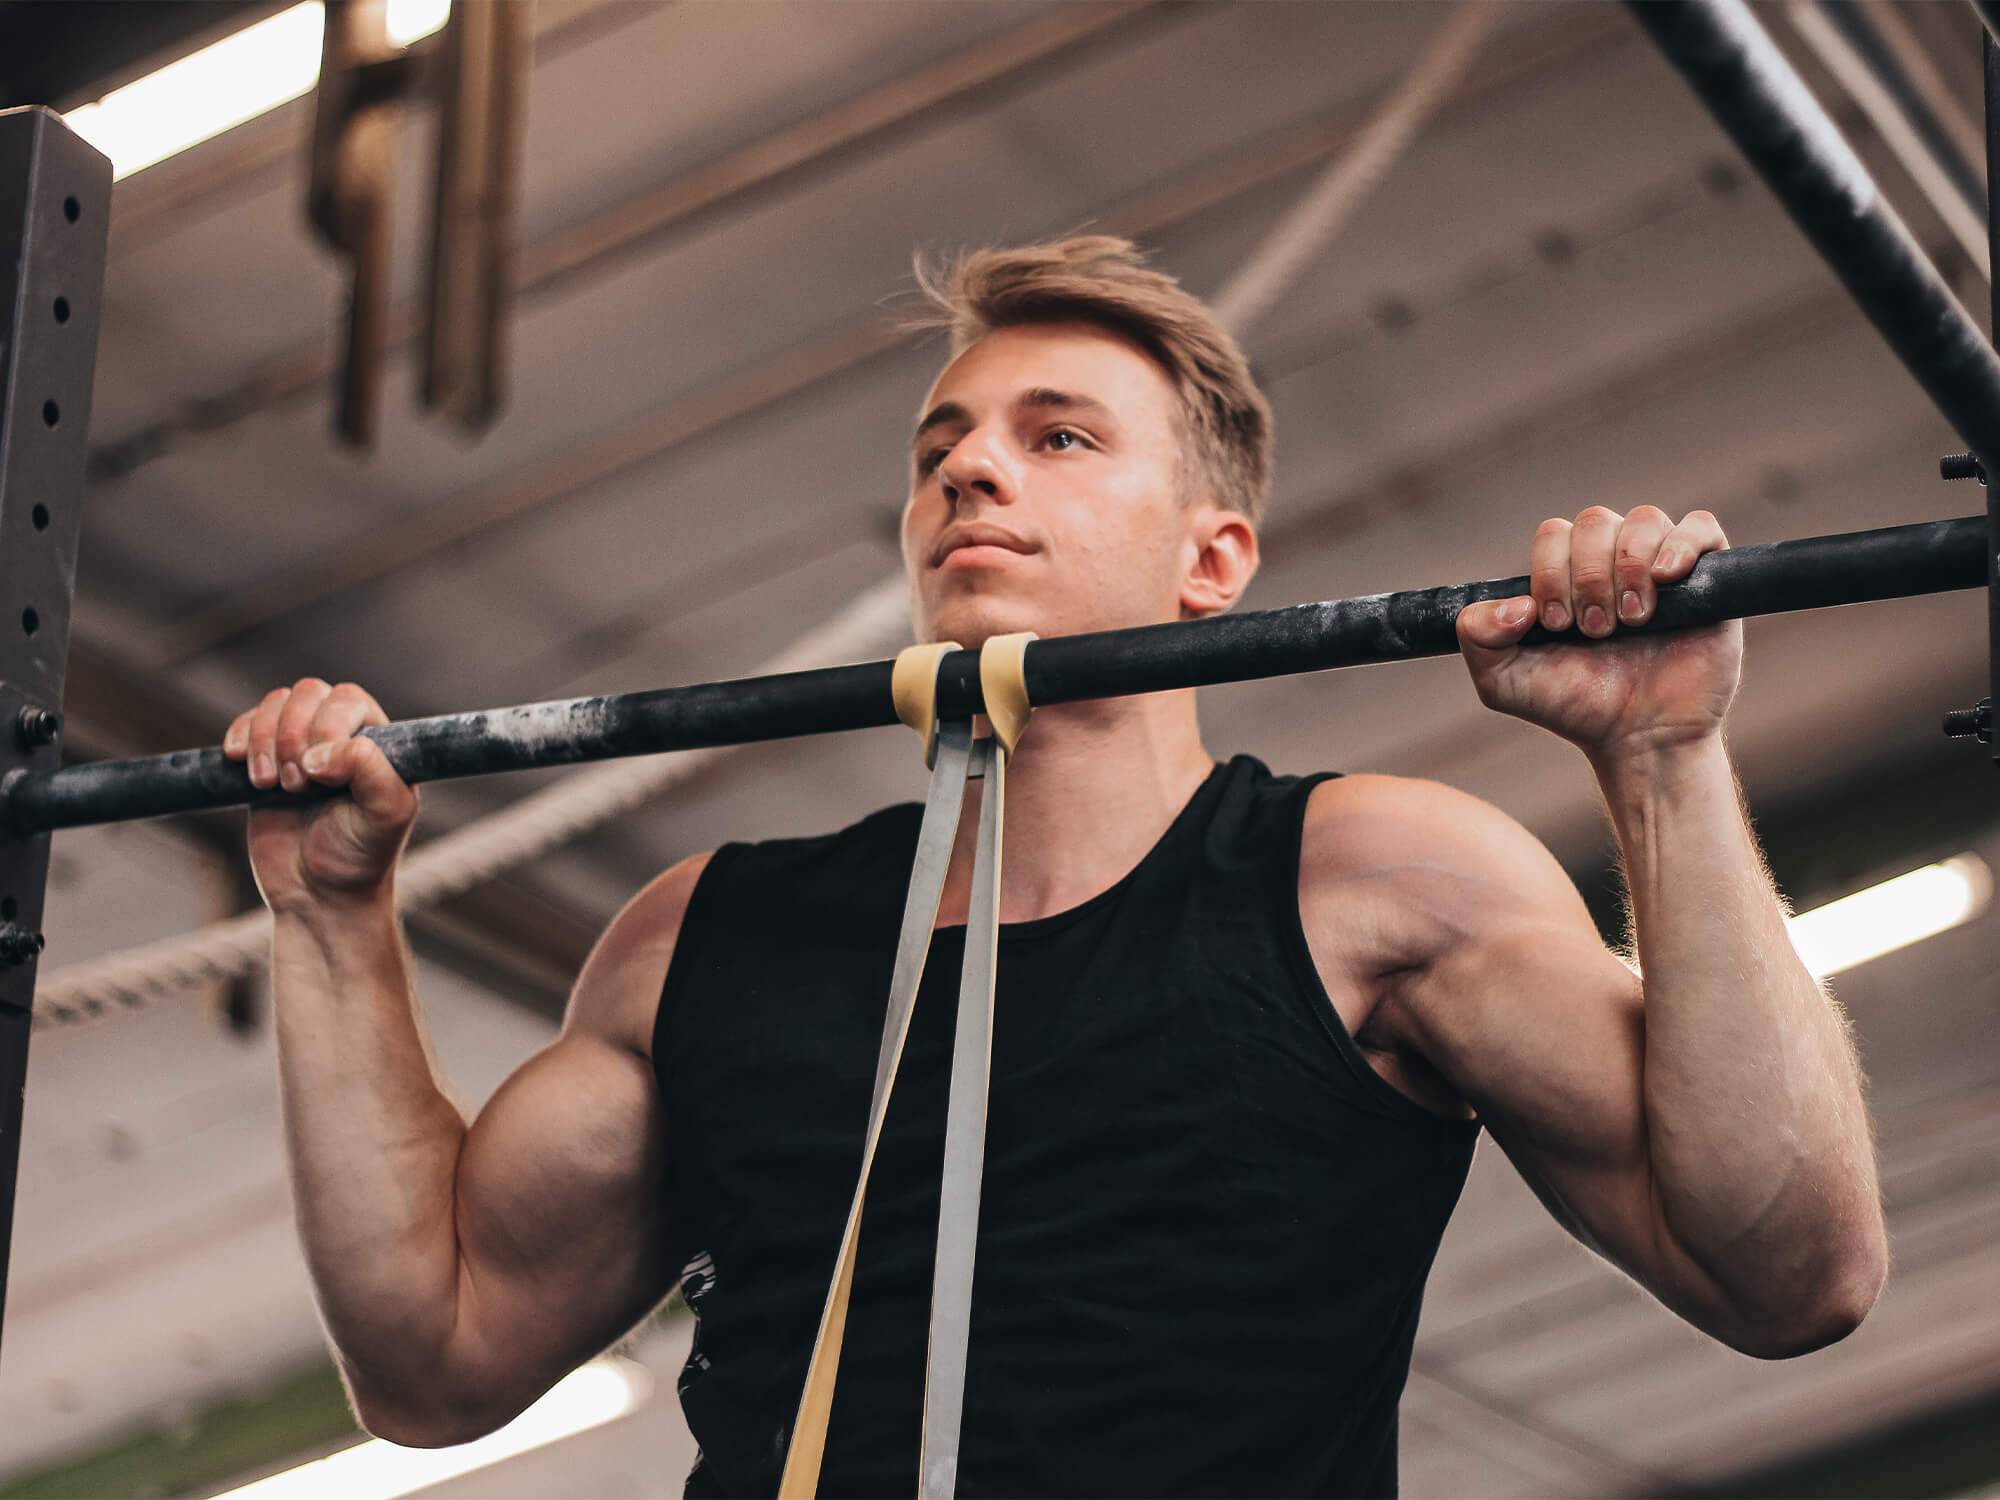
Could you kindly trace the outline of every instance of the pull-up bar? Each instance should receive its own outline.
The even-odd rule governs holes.
[[[884,661],[779,675],[424,718],[366,730],[406,781],[417,782],[881,726],[897,722],[889,685],[893,663]],[[1298,605],[1287,608],[1036,641],[1026,648],[1025,681],[1035,707],[1450,654],[1457,650],[1455,619],[1467,604],[1527,594],[1528,578],[1520,577]],[[1984,582],[1983,516],[1734,548],[1702,557],[1686,581],[1660,586],[1655,616],[1640,632],[1688,628],[1724,620],[1977,587]],[[59,828],[234,806],[305,806],[315,794],[253,789],[242,765],[213,748],[54,770],[20,769],[0,783],[0,823],[15,836]],[[964,718],[982,710],[977,651],[947,655],[937,681],[940,718]],[[1536,628],[1525,639],[1531,645],[1586,637]]]

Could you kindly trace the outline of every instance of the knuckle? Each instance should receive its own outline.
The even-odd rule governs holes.
[[[1634,507],[1627,515],[1628,521],[1652,524],[1661,523],[1672,525],[1670,516],[1659,506],[1648,503]]]
[[[1638,539],[1630,538],[1621,541],[1617,549],[1615,563],[1620,573],[1628,573],[1635,570],[1643,570],[1649,567],[1656,550],[1651,540],[1642,541]]]
[[[1571,576],[1574,587],[1585,593],[1603,592],[1610,587],[1613,575],[1610,567],[1600,563],[1585,563],[1573,568]]]
[[[1565,535],[1572,529],[1572,522],[1562,517],[1551,517],[1542,521],[1538,526],[1535,533],[1536,538],[1552,538]]]
[[[1578,524],[1609,522],[1615,523],[1622,520],[1622,515],[1606,506],[1600,505],[1592,505],[1579,512],[1577,519]]]
[[[294,685],[293,692],[303,695],[326,690],[328,686],[323,679],[313,676],[306,676],[299,679]]]

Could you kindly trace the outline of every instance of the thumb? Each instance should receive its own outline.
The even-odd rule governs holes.
[[[358,736],[314,746],[307,753],[303,764],[314,780],[322,785],[345,787],[356,806],[372,822],[387,825],[406,824],[415,817],[416,793],[393,769],[379,746],[371,740]]]
[[[1469,659],[1478,662],[1481,658],[1506,652],[1519,643],[1535,619],[1535,603],[1530,596],[1517,597],[1472,604],[1462,610],[1457,619],[1457,631],[1461,647]]]
[[[373,819],[384,824],[407,824],[415,818],[417,800],[416,793],[391,766],[384,752],[374,741],[358,736],[344,743],[352,771],[348,785],[350,794],[363,811]]]

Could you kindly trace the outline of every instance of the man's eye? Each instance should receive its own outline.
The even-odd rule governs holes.
[[[916,467],[919,477],[926,477],[936,470],[948,452],[949,448],[936,448],[923,452],[918,458]]]
[[[1049,433],[1045,442],[1057,451],[1066,451],[1081,444],[1081,439],[1078,434],[1064,429],[1058,429]]]

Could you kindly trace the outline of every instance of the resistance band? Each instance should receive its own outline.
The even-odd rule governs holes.
[[[932,771],[898,941],[860,1169],[806,1378],[779,1489],[780,1500],[809,1500],[817,1491],[849,1301],[867,1185],[929,950],[968,781],[984,780],[969,902],[947,1110],[936,1256],[930,1312],[919,1485],[922,1500],[944,1500],[955,1494],[988,1097],[999,909],[1005,768],[1031,712],[1023,676],[1025,651],[1031,632],[988,639],[980,652],[980,676],[994,734],[974,741],[971,718],[938,721],[935,713],[937,670],[956,642],[909,647],[896,661],[891,686],[898,718],[921,735]]]

